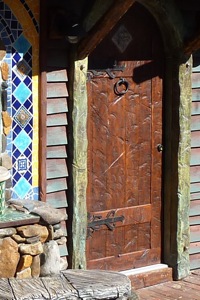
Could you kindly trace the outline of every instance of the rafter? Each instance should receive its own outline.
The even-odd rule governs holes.
[[[82,59],[89,55],[103,39],[123,16],[134,3],[137,0],[117,0],[111,7],[107,12],[97,23],[89,32],[87,36],[81,41],[78,47],[78,59]]]
[[[194,38],[189,40],[189,41],[186,42],[184,49],[184,53],[187,55],[191,55],[191,54],[199,49],[200,49],[200,32],[198,32],[198,33]]]

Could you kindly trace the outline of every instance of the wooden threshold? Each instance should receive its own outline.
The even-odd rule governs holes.
[[[164,264],[156,264],[150,266],[123,271],[119,272],[127,276],[131,281],[132,288],[137,289],[135,290],[151,286],[170,281],[172,281],[172,268],[170,268],[166,265]]]

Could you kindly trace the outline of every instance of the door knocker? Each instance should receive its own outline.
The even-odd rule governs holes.
[[[116,82],[114,86],[114,90],[115,94],[120,95],[120,96],[126,94],[129,88],[129,84],[127,80],[123,78],[121,78],[117,81],[119,82]]]

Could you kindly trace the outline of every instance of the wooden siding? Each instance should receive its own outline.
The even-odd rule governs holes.
[[[66,213],[68,208],[67,193],[68,184],[67,183],[68,174],[67,163],[67,146],[68,142],[67,135],[67,129],[68,123],[67,119],[68,113],[68,76],[67,72],[68,68],[68,50],[66,41],[53,37],[52,37],[49,25],[52,19],[52,13],[55,9],[54,5],[51,1],[43,0],[40,4],[41,37],[40,44],[40,60],[41,82],[40,121],[40,200],[44,201],[56,208]],[[64,245],[60,245],[60,252],[61,256],[66,258],[68,254],[66,242]],[[67,235],[67,222],[63,220],[61,227],[66,237]]]
[[[190,161],[191,168],[190,193],[191,191],[190,220],[190,265],[191,269],[195,269],[200,267],[200,53],[196,53],[193,58],[192,88],[192,107],[191,114],[192,112],[191,123],[191,163]]]
[[[67,160],[67,110],[68,112],[67,101],[68,94],[67,85],[67,74],[66,69],[58,70],[47,72],[47,116],[46,120],[47,132],[47,145],[46,168],[47,189],[46,190],[46,201],[51,205],[56,208],[64,210],[66,213],[67,201],[66,197],[67,183],[67,178],[68,174],[66,158]],[[67,256],[67,248],[65,243],[64,245],[60,245],[60,252],[61,256]],[[62,225],[65,235],[67,234],[65,221]]]

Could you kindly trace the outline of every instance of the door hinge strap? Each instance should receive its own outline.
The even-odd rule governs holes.
[[[87,233],[87,237],[91,236],[93,232],[98,230],[102,227],[100,226],[106,226],[109,230],[113,231],[115,228],[116,222],[123,222],[124,218],[124,216],[123,215],[119,216],[115,216],[115,212],[113,209],[112,211],[108,212],[106,216],[106,218],[102,218],[102,216],[100,215],[90,215],[92,214],[88,213],[88,218]]]

